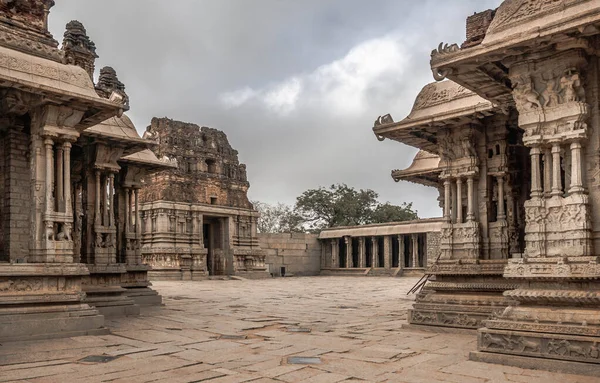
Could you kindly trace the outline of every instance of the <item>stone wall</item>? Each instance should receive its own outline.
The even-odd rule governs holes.
[[[476,13],[468,17],[466,23],[466,39],[462,46],[460,47],[464,48],[474,46],[480,44],[484,38],[488,28],[494,16],[496,10],[487,10],[482,12]]]
[[[275,233],[271,234],[258,234],[260,246],[266,253],[266,258],[265,262],[268,266],[269,272],[274,276],[281,276],[281,267],[285,267],[285,274],[288,275],[292,274],[296,276],[303,275],[318,275],[320,271],[321,245],[316,234],[294,233]]]

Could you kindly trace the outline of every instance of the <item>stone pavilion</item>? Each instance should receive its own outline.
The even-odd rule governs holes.
[[[74,21],[67,24],[61,48],[48,31],[48,16],[54,0],[14,0],[0,3],[0,173],[3,179],[0,185],[0,218],[0,341],[25,338],[29,339],[105,333],[104,315],[134,315],[139,313],[139,305],[160,303],[160,297],[150,287],[147,277],[148,267],[141,263],[141,231],[138,196],[142,177],[149,172],[172,166],[159,161],[149,149],[154,143],[140,138],[124,111],[129,110],[129,99],[114,70],[109,67],[101,68],[99,80],[94,84],[96,49],[81,23]]]
[[[265,253],[259,245],[256,226],[259,215],[248,200],[247,193],[249,186],[245,164],[239,164],[238,152],[231,147],[224,132],[215,129],[163,118],[154,118],[143,136],[157,144],[152,150],[159,159],[175,166],[156,173],[148,179],[140,195],[140,210],[142,225],[143,261],[152,267],[151,278],[156,279],[196,280],[212,275],[239,275],[252,278],[269,276],[265,262]]]
[[[600,2],[583,0],[506,0],[496,9],[477,13],[467,18],[467,39],[461,44],[442,44],[431,52],[431,68],[436,82],[423,87],[408,118],[396,122],[388,115],[378,118],[373,129],[378,139],[392,139],[421,149],[439,157],[437,185],[427,182],[440,190],[440,199],[444,212],[439,258],[427,270],[434,278],[419,295],[409,316],[412,325],[478,328],[478,351],[470,354],[472,359],[520,366],[600,373],[600,271],[598,252],[600,248],[600,101],[599,96]]]

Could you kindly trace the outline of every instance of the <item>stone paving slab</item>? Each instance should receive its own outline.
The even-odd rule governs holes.
[[[165,305],[161,308],[145,308],[139,318],[121,318],[108,321],[113,334],[38,341],[3,343],[0,347],[0,382],[60,383],[81,381],[142,383],[157,382],[261,383],[267,382],[335,383],[339,382],[458,383],[495,383],[504,382],[527,383],[597,383],[600,378],[556,373],[468,361],[468,354],[476,348],[475,335],[436,333],[402,327],[414,298],[405,294],[415,282],[415,278],[307,277],[263,280],[212,280],[193,282],[155,282],[153,287],[163,296]],[[289,356],[320,357],[320,364],[302,365],[287,363]],[[85,356],[116,356],[107,363],[90,363],[81,361]],[[310,329],[310,332],[290,332],[289,327]]]

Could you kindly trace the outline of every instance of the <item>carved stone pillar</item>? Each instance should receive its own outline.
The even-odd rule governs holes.
[[[134,188],[135,210],[135,222],[134,229],[135,227],[136,238],[139,239],[141,238],[141,229],[140,220],[139,199],[139,187],[135,187],[137,188]]]
[[[45,210],[47,214],[54,212],[54,206],[52,197],[53,191],[53,147],[54,143],[52,139],[46,138],[44,141],[46,157],[46,172],[45,185],[46,189],[45,204]]]
[[[71,181],[71,168],[70,166],[71,156],[70,156],[72,144],[67,141],[63,143],[64,169],[64,194],[65,212],[67,216],[71,215],[73,211],[71,198],[73,189]]]
[[[337,268],[339,267],[338,258],[338,239],[336,238],[331,240],[331,267],[333,268]]]
[[[458,222],[457,221],[457,187],[456,183],[451,183],[451,221],[454,223]]]
[[[456,180],[456,223],[461,223],[463,222],[462,201],[462,185],[463,183],[462,178],[458,177]]]
[[[392,247],[392,237],[388,235],[384,237],[384,263],[383,267],[387,268],[385,269],[390,269],[391,265]]]
[[[552,187],[551,196],[561,196],[563,193],[561,173],[561,158],[560,156],[561,152],[561,148],[560,143],[553,143],[552,148],[552,167],[553,171],[552,178]]]
[[[584,189],[582,181],[582,146],[580,142],[576,141],[571,143],[570,147],[571,151],[571,179],[569,191],[570,194],[583,193]]]
[[[344,238],[346,245],[346,268],[350,268],[354,267],[353,263],[352,254],[352,238],[349,236],[344,237]]]
[[[501,175],[497,177],[498,189],[498,204],[497,219],[500,220],[505,220],[506,218],[504,196],[504,177],[505,176]]]
[[[398,234],[398,238],[399,250],[398,248],[399,256],[398,254],[399,260],[399,268],[404,268],[405,266],[405,256],[406,258],[405,250],[404,235],[400,234],[399,236]]]
[[[474,211],[474,182],[473,175],[469,175],[467,178],[467,221],[471,222],[475,220]]]
[[[96,188],[95,197],[95,225],[101,225],[101,220],[102,222],[101,215],[102,215],[100,206],[101,192],[101,186],[100,179],[101,181],[100,171],[96,169],[95,174],[95,184]]]
[[[56,211],[60,212],[64,212],[65,205],[64,194],[64,187],[63,189],[64,181],[64,174],[63,149],[62,145],[56,145],[56,167],[55,165],[56,172],[56,188],[55,192],[56,200]]]
[[[366,238],[364,237],[359,237],[358,242],[359,240],[359,267],[361,268],[365,268],[366,266]]]
[[[130,210],[132,205],[131,202],[131,197],[130,188],[125,187],[124,189],[125,193],[125,202],[124,206],[125,216],[124,222],[125,220],[125,233],[129,233],[130,231],[131,218],[131,214]]]
[[[552,174],[553,170],[552,165],[552,153],[550,147],[546,147],[544,150],[544,193],[546,196],[550,196],[552,187]]]
[[[114,174],[111,173],[109,176],[109,226],[113,227],[115,226],[114,209]]]
[[[418,235],[416,234],[411,234],[412,249],[412,253],[413,267],[417,268],[418,267],[420,266],[418,260],[418,250],[419,252],[418,245]]]
[[[374,268],[381,267],[378,263],[379,257],[378,258],[379,248],[379,242],[376,237],[371,237],[372,251],[372,267]]]
[[[531,163],[531,198],[541,198],[542,194],[540,174],[540,156],[541,152],[539,146],[535,146],[530,149]],[[560,172],[559,175],[560,178]]]
[[[444,181],[444,220],[448,221],[449,222],[452,220],[451,215],[451,199],[450,201],[451,193],[450,187],[451,183],[450,181],[447,177]]]

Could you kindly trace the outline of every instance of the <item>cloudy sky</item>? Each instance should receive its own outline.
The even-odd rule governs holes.
[[[390,170],[408,167],[417,150],[396,142],[378,142],[372,132],[373,121],[380,115],[390,112],[396,121],[408,115],[419,89],[433,80],[429,67],[429,52],[441,42],[463,42],[465,32],[465,18],[473,12],[498,7],[499,0],[200,0],[59,0],[50,15],[50,30],[61,42],[65,24],[72,19],[81,20],[98,49],[97,71],[106,64],[115,68],[131,99],[130,116],[139,132],[143,132],[153,116],[171,118],[213,127],[225,131],[233,147],[239,151],[240,161],[247,164],[251,199],[270,203],[281,202],[293,204],[297,196],[307,189],[338,183],[376,190],[382,200],[394,203],[413,202],[421,217],[440,216],[435,189],[405,182],[395,183],[390,176]]]

